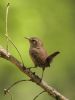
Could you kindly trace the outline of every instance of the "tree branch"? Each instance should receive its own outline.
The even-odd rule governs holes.
[[[16,68],[17,66],[20,70],[21,71],[25,74],[30,77],[31,81],[37,84],[38,85],[44,90],[51,96],[57,100],[69,100],[69,99],[65,97],[57,91],[52,87],[50,86],[44,81],[42,80],[41,82],[41,78],[40,78],[36,75],[34,75],[36,74],[31,71],[19,61],[12,55],[9,53],[7,53],[7,52],[4,48],[0,47],[0,57],[5,59],[9,61],[15,65],[16,65]]]

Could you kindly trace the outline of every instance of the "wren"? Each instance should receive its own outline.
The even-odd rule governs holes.
[[[59,54],[61,52],[57,51],[49,55],[47,53],[45,49],[41,40],[36,37],[33,37],[29,38],[25,37],[25,39],[29,40],[30,45],[29,52],[31,58],[33,62],[35,67],[31,67],[29,68],[34,68],[38,67],[42,68],[43,72],[42,70],[42,77],[43,79],[43,74],[46,67],[49,67],[51,63],[55,56]]]

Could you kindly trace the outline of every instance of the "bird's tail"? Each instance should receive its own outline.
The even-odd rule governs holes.
[[[49,64],[50,64],[54,57],[60,53],[61,52],[57,51],[53,53],[46,58],[48,59],[46,59]]]
[[[49,57],[53,58],[61,52],[58,51],[53,53],[49,56]]]

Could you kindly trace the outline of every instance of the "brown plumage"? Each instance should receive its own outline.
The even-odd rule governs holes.
[[[45,49],[41,40],[35,37],[28,38],[24,37],[29,40],[30,46],[29,53],[32,60],[36,68],[37,67],[41,67],[43,70],[44,73],[45,68],[50,66],[51,63],[54,57],[60,53],[61,52],[57,51],[53,53],[50,55],[48,55]],[[42,76],[43,78],[43,74],[42,72]]]

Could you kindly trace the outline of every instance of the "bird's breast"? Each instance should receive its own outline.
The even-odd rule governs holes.
[[[47,66],[46,61],[46,59],[48,56],[44,48],[30,48],[29,53],[32,60],[35,65],[35,66],[44,67],[42,66]]]

